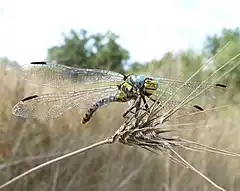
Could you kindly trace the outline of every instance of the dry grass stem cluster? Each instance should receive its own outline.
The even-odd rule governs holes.
[[[159,186],[158,182],[151,182],[159,187],[149,186],[150,190],[167,190],[166,185],[172,185],[168,190],[212,190],[213,187],[204,184],[203,187],[195,186],[190,184],[191,180],[184,180],[184,176],[190,179],[191,175],[186,175],[189,171],[180,172],[178,167],[174,167],[175,171],[169,172],[170,166],[176,164],[191,170],[195,172],[216,188],[220,190],[226,190],[222,187],[228,187],[231,191],[240,186],[231,186],[225,183],[217,181],[210,179],[208,175],[215,177],[211,173],[207,173],[207,162],[211,161],[211,156],[208,161],[206,160],[204,164],[205,173],[201,172],[191,164],[194,160],[189,161],[187,155],[181,150],[195,151],[200,153],[202,157],[208,157],[208,153],[212,153],[236,157],[240,157],[239,154],[214,147],[200,142],[196,138],[203,133],[205,136],[199,140],[212,140],[211,136],[218,136],[218,141],[223,140],[222,133],[216,134],[216,132],[211,133],[211,129],[213,129],[219,125],[212,119],[215,115],[224,116],[221,112],[227,112],[228,108],[230,112],[235,111],[229,103],[218,107],[214,107],[201,111],[197,108],[190,109],[190,103],[195,99],[206,92],[216,83],[239,65],[239,61],[229,68],[230,63],[240,57],[240,53],[226,62],[218,69],[203,81],[193,92],[182,99],[173,106],[169,108],[168,103],[173,102],[175,97],[184,85],[178,89],[175,93],[166,100],[162,101],[162,98],[171,86],[173,82],[169,84],[168,88],[159,96],[156,102],[147,101],[150,106],[150,110],[146,111],[142,109],[123,122],[117,130],[111,134],[106,135],[102,134],[102,140],[98,142],[53,159],[34,167],[29,170],[2,184],[0,189],[6,188],[24,177],[28,177],[36,171],[55,163],[71,157],[80,153],[84,153],[94,148],[100,147],[107,144],[119,143],[130,146],[134,149],[140,147],[150,152],[141,152],[142,157],[139,161],[138,165],[142,164],[143,167],[133,168],[130,174],[128,170],[123,170],[123,178],[120,174],[117,178],[120,182],[114,179],[115,183],[111,188],[129,190],[136,187],[130,187],[132,177],[140,176],[141,172],[152,171],[143,175],[151,177],[156,175],[155,169],[155,165],[159,165],[157,170],[165,169],[164,172],[165,179],[161,179],[163,187]],[[121,153],[126,151],[121,151],[115,144],[112,153],[103,159],[103,164],[108,164],[107,160],[118,162],[122,160]],[[160,156],[156,159],[155,163],[151,162],[146,162],[145,155],[150,155],[150,153],[167,155],[168,157],[165,162],[165,168],[160,165]],[[219,72],[223,68],[228,66],[228,70],[220,75],[219,77],[214,79],[210,85],[205,87],[202,91],[198,92],[200,88]],[[207,64],[215,59],[223,50],[221,50],[214,58],[204,65],[197,71],[186,81],[185,85],[193,79]],[[183,184],[177,189],[175,188],[182,183],[177,180],[177,175],[174,175],[175,179],[170,176],[175,172],[177,174],[182,174],[182,181],[189,182],[189,184]],[[54,172],[55,188],[57,179],[60,177],[59,172],[60,166],[57,166]],[[231,147],[224,147],[237,151],[239,147],[234,147],[230,143]],[[125,165],[127,169],[131,162],[127,159]],[[225,119],[226,124],[227,120],[232,121],[233,115]],[[102,185],[99,188],[93,187],[98,190],[106,188]],[[81,176],[75,175],[79,178],[83,176],[84,170],[83,173],[78,172]],[[138,158],[133,154],[133,162]],[[144,181],[145,185],[151,178]],[[223,128],[227,128],[221,121]],[[139,182],[145,178],[140,177]],[[172,165],[168,160],[174,162]],[[103,137],[110,137],[105,140]],[[215,167],[220,171],[220,167]],[[68,188],[72,187],[72,184],[67,187]],[[237,164],[236,169],[240,168]],[[24,122],[18,121],[19,124]],[[144,108],[144,104],[140,107]],[[212,124],[208,122],[212,120]],[[82,159],[82,163],[86,162]],[[111,122],[108,123],[111,127]],[[238,127],[238,122],[235,126]],[[72,174],[71,178],[75,177]],[[108,183],[111,180],[107,179]],[[214,182],[219,182],[219,185]],[[77,185],[76,187],[72,190],[77,189]],[[141,190],[144,190],[144,185]],[[102,177],[102,184],[104,182]],[[76,180],[70,179],[74,182]],[[200,130],[201,134],[198,133]],[[230,141],[235,142],[235,140]]]

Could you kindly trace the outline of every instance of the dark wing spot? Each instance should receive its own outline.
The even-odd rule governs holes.
[[[201,107],[197,105],[194,105],[193,107],[201,111],[205,110]]]
[[[131,75],[124,75],[123,79],[124,81]]]
[[[120,91],[121,86],[122,85],[117,85],[117,87]]]
[[[216,84],[216,87],[220,87],[227,88],[227,86],[223,84]]]
[[[35,98],[40,96],[37,95],[33,95],[28,97],[27,97],[21,100],[22,101],[24,101],[22,102]]]
[[[41,62],[42,61],[38,62],[32,62],[29,64],[36,64],[34,65],[38,64],[41,65],[45,64],[46,66],[47,63],[43,61]]]

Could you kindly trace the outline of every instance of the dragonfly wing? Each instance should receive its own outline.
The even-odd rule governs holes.
[[[89,69],[69,67],[64,65],[56,64],[48,64],[45,62],[33,62],[29,65],[25,65],[22,67],[23,71],[23,78],[36,84],[53,87],[58,88],[62,87],[67,88],[76,88],[80,85],[97,83],[99,88],[99,83],[103,83],[106,87],[106,83],[120,81],[122,81],[124,77],[123,75],[119,73],[106,70],[94,69]]]
[[[39,95],[30,96],[24,99],[19,102],[13,107],[12,111],[14,115],[23,117],[24,118],[32,117],[33,118],[41,117],[50,118],[55,118],[63,114],[68,110],[74,108],[74,107],[87,108],[94,103],[100,99],[112,95],[116,95],[118,88],[114,86],[110,87],[103,87],[92,89],[86,89],[81,91],[71,92],[58,93],[54,93]]]
[[[183,86],[179,92],[180,93],[184,93],[184,95],[188,95],[194,91],[197,87],[197,90],[193,93],[191,97],[196,95],[200,93],[210,85],[210,84],[203,83],[205,84],[201,84],[201,82],[188,82],[188,83],[184,85],[183,85],[185,83],[184,81],[173,80],[164,78],[157,77],[159,78],[156,78],[159,84],[159,90],[158,88],[159,94],[160,94],[165,91],[166,87],[167,88],[166,93],[170,94],[171,95],[175,93],[181,86]],[[213,84],[212,87],[205,91],[199,96],[203,96],[207,98],[214,99],[217,97],[215,95],[218,93],[222,93],[227,92],[227,86],[222,84]],[[199,85],[199,89],[198,87]]]
[[[158,114],[160,116],[177,106],[181,103],[181,101],[175,100],[170,100],[165,104],[169,97],[167,97],[164,95],[162,96],[160,100],[159,100],[157,95],[153,95],[149,98],[153,101],[158,101],[158,104],[163,106]],[[203,110],[205,109],[198,105],[197,105],[188,104],[183,106],[175,113],[179,116],[180,115],[185,115],[192,114]]]

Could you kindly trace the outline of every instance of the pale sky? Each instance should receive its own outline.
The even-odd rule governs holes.
[[[157,0],[81,0],[41,0],[36,1],[32,0],[0,0],[0,57],[5,56],[22,64],[27,64],[32,61],[45,60],[48,47],[61,44],[62,38],[62,32],[66,33],[71,29],[80,30],[82,27],[92,33],[99,32],[103,33],[109,30],[120,35],[120,44],[130,52],[132,61],[141,61],[143,62],[161,58],[164,53],[168,51],[176,51],[193,47],[196,49],[200,49],[207,34],[219,33],[222,27],[234,28],[240,25],[240,12],[239,10],[240,2],[236,0],[221,1],[217,0],[169,0],[165,1]]]

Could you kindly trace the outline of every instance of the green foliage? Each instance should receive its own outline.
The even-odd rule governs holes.
[[[222,53],[213,61],[214,69],[216,69],[220,67],[226,62],[233,57],[239,53],[240,53],[240,28],[238,27],[234,29],[228,29],[224,28],[222,31],[221,35],[214,34],[213,36],[209,36],[206,38],[205,47],[206,48],[205,53],[210,56],[212,56],[218,52],[221,48],[229,42],[233,43],[225,49],[223,53]],[[224,79],[225,83],[232,84],[236,89],[240,89],[240,68],[238,67],[231,72],[226,75]],[[240,62],[240,58],[234,60],[228,67],[224,67],[224,69],[222,69],[220,74],[222,74],[228,70],[231,67],[235,65],[239,62]]]
[[[139,62],[133,62],[130,67],[127,71],[127,72],[132,74],[141,72],[141,71],[145,70],[145,68],[144,64],[142,64]]]
[[[48,59],[50,62],[55,61],[60,64],[62,64],[74,67],[89,68],[94,68],[107,69],[123,73],[124,71],[123,66],[125,62],[129,59],[129,52],[120,45],[117,41],[119,37],[115,34],[109,31],[104,34],[100,34],[100,33],[89,35],[86,30],[81,30],[78,35],[74,30],[71,30],[69,36],[64,36],[64,44],[60,46],[56,46],[52,47],[48,50]]]
[[[240,41],[234,41],[230,46],[225,49],[223,53],[219,54],[219,56],[217,56],[213,63],[216,69],[220,67],[225,63],[235,56],[240,53]],[[239,90],[240,88],[240,68],[239,66],[236,68],[231,72],[224,76],[224,82],[228,84],[232,84],[233,87]],[[240,62],[240,58],[238,56],[238,58],[234,60],[226,67],[225,67],[221,70],[220,71],[219,75],[221,75],[223,74],[232,67],[236,66]]]
[[[149,75],[159,76],[164,77],[171,78],[177,76],[174,74],[178,73],[178,64],[176,60],[177,59],[175,55],[172,54],[174,53],[168,52],[161,58],[163,59],[157,60],[153,60],[148,63],[145,67],[146,70]]]
[[[48,50],[48,60],[51,62],[56,61],[60,64],[76,67],[87,68],[97,68],[106,69],[123,73],[125,73],[124,69],[124,65],[129,58],[129,52],[118,43],[119,36],[109,31],[104,34],[97,33],[95,34],[88,34],[87,30],[82,30],[78,33],[71,29],[69,36],[64,35],[64,43],[60,46],[54,46]],[[204,56],[210,57],[214,56],[227,42],[232,41],[236,43],[240,41],[240,30],[238,26],[236,29],[223,29],[220,35],[215,34],[211,36],[206,36],[205,46],[203,50],[203,54],[198,54],[191,50],[190,49],[179,53],[175,56],[172,52],[168,52],[159,60],[153,60],[146,64],[135,62],[131,64],[127,72],[128,73],[155,75],[170,78],[176,78],[181,72],[183,76],[184,81],[197,70],[201,67],[206,57]],[[202,71],[199,75],[195,77],[194,81],[200,81],[208,75],[209,75],[217,68],[221,66],[224,62],[240,52],[240,46],[236,44],[237,45],[232,46],[219,55],[215,60],[208,68]],[[225,83],[229,82],[240,88],[240,70],[236,69],[225,77]],[[226,68],[222,70],[223,74],[228,68]]]
[[[239,41],[240,39],[240,28],[238,27],[234,29],[231,29],[223,28],[221,34],[219,35],[215,34],[211,36],[212,35],[208,35],[206,38],[205,42],[205,46],[204,51],[208,53],[210,57],[216,54],[220,48],[224,46],[224,45],[230,41]]]
[[[193,74],[201,67],[202,67],[203,62],[203,58],[202,55],[197,55],[193,50],[189,50],[180,54],[181,71],[183,75],[185,80],[187,80]],[[202,79],[203,72],[202,72],[195,76],[195,81],[201,81]]]

